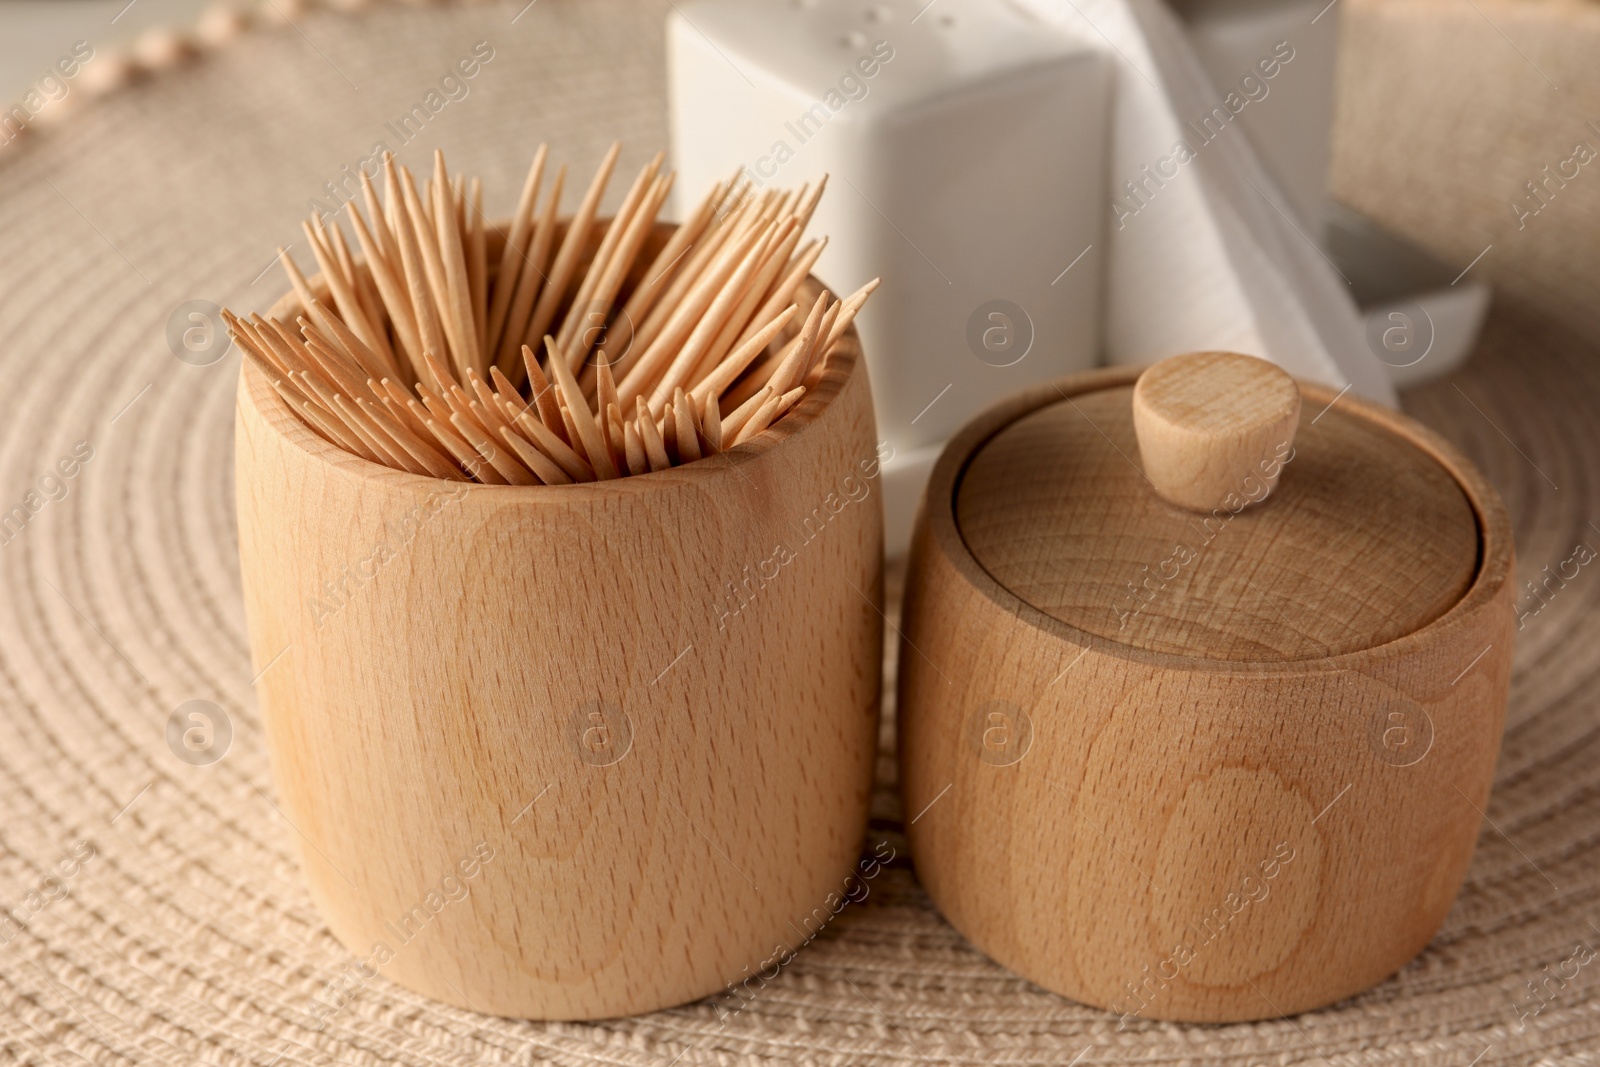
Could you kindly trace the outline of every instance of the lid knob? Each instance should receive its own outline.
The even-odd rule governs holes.
[[[1185,508],[1208,511],[1224,506],[1235,512],[1265,499],[1274,489],[1283,466],[1290,459],[1301,406],[1300,392],[1292,376],[1267,360],[1235,353],[1207,352],[1170,357],[1145,371],[1136,382],[1132,401],[1134,426],[1146,476],[1163,499]]]

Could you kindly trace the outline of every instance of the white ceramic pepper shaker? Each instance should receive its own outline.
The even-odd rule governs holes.
[[[1021,387],[1098,363],[1111,57],[1093,43],[994,0],[701,0],[675,5],[667,30],[673,153],[680,195],[693,196],[742,167],[754,186],[792,188],[829,174],[829,187],[810,229],[830,239],[815,272],[843,294],[878,276],[883,287],[858,321],[872,376],[880,435],[895,451],[883,467],[889,552],[904,546],[923,484],[943,442],[976,411]]]

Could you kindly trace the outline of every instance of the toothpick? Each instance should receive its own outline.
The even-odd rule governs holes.
[[[487,421],[481,415],[479,421],[490,431],[497,434],[500,429],[510,428],[510,422],[500,407],[493,393],[477,374],[469,371],[469,385],[488,417]]]
[[[314,229],[314,241],[318,243],[334,264],[338,275],[357,297],[358,306],[360,297],[356,267],[343,240],[341,231],[334,216],[330,215],[327,222],[319,211],[308,218]],[[359,308],[364,314],[367,309],[363,306]]]
[[[302,229],[321,269],[323,280],[329,287],[340,314],[362,340],[369,350],[376,349],[377,329],[366,317],[352,288],[332,253],[323,243],[311,225],[307,222],[302,224]]]
[[[455,458],[465,471],[484,484],[493,485],[504,485],[511,484],[471,446],[469,442],[439,422],[430,419],[427,423],[428,428]]]
[[[415,246],[419,250],[426,295],[425,300],[434,319],[442,331],[446,344],[430,350],[441,356],[448,356],[453,362],[458,360],[465,343],[459,336],[459,327],[452,312],[452,303],[443,259],[432,220],[417,192],[413,178],[406,168],[398,168],[403,201]]]
[[[382,462],[335,416],[329,414],[318,405],[302,401],[298,408],[310,421],[312,426],[332,443],[359,457],[375,463]]]
[[[440,361],[434,353],[430,352],[424,354],[424,358],[435,388],[443,395],[448,395],[452,389],[458,388],[458,384],[455,378],[450,372]]]
[[[304,355],[307,368],[316,372],[311,377],[326,383],[352,397],[364,394],[367,373],[347,362],[345,358],[323,343],[319,334],[315,334],[313,326],[313,335],[304,339],[298,346],[299,352]],[[309,325],[308,320],[301,320]]]
[[[565,357],[552,336],[546,335],[545,343],[548,354],[546,365],[565,402],[565,410],[570,417],[587,454],[587,458],[601,480],[615,479],[619,475],[594,416],[590,412]]]
[[[719,185],[714,187],[687,220],[678,227],[643,274],[641,282],[629,298],[601,348],[611,362],[620,366],[632,352],[636,333],[636,325],[644,320],[659,297],[682,268],[682,261],[704,232],[713,216],[723,188]]]
[[[303,409],[308,408],[321,415],[321,406],[312,399],[295,383],[287,379],[273,377],[269,379],[274,389],[292,412],[299,412]],[[319,425],[314,424],[312,428],[332,443],[339,444],[344,442],[336,440]]]
[[[819,295],[798,337],[786,349],[784,355],[768,382],[777,393],[785,392],[800,381],[807,365],[811,349],[815,345],[819,330],[830,300],[830,294],[824,289]]]
[[[547,157],[547,144],[540,143],[534,155],[501,255],[488,317],[485,350],[499,353],[501,337],[523,265],[527,256],[526,246],[533,224],[533,215]]]
[[[435,229],[447,299],[445,316],[446,332],[450,340],[455,365],[460,375],[478,367],[479,356],[467,257],[442,151],[435,149],[434,201]]]
[[[382,208],[372,178],[362,169],[359,177],[363,197],[368,213],[372,218],[371,235],[377,244],[381,257],[394,273],[399,271],[399,250]],[[351,214],[360,214],[354,210]]]
[[[671,412],[669,416],[675,424],[677,449],[682,462],[692,462],[702,457],[693,410],[683,389],[680,387],[674,390]]]
[[[673,181],[661,153],[639,170],[611,221],[597,222],[599,204],[620,156],[620,145],[611,145],[567,225],[557,222],[566,171],[560,167],[538,211],[548,149],[537,149],[493,265],[480,181],[448,172],[442,152],[435,151],[431,178],[421,184],[385,152],[381,201],[374,175],[360,174],[361,197],[349,203],[353,242],[337,222],[316,214],[302,226],[321,274],[314,286],[282,248],[279,257],[303,313],[287,321],[224,312],[224,322],[249,363],[308,428],[333,446],[384,466],[442,480],[525,485],[567,484],[668,469],[752,440],[790,412],[826,373],[834,352],[878,282],[876,278],[841,301],[823,292],[804,309],[795,300],[827,242],[801,240],[827,181],[788,190],[756,190],[741,168],[714,187],[643,263]],[[541,342],[549,357],[541,364],[533,346]]]
[[[539,219],[526,261],[520,266],[516,292],[503,331],[496,357],[496,365],[514,380],[520,381],[522,369],[514,359],[519,347],[526,349],[526,331],[535,307],[535,301],[548,281],[545,271],[557,224],[556,215],[565,181],[566,169],[564,165],[559,168],[543,214]]]
[[[540,297],[525,336],[526,340],[544,337],[548,331],[560,301],[566,294],[568,283],[591,236],[594,218],[602,195],[620,152],[620,142],[615,142],[605,157],[570,224]]]
[[[532,415],[528,405],[514,412],[506,411],[514,426],[524,438],[533,442],[543,453],[549,457],[575,482],[591,482],[598,479],[592,466],[563,440]],[[506,399],[504,403],[508,409],[512,406],[512,402]]]
[[[809,390],[802,386],[797,386],[782,396],[771,420],[775,422],[784,414],[797,404]]]
[[[244,354],[246,360],[270,382],[283,382],[283,372],[254,348],[253,343],[235,334],[234,339]]]
[[[786,267],[801,233],[792,218],[782,220],[771,240],[762,248],[760,268],[744,287],[743,294],[703,356],[694,381],[704,377],[704,373],[715,369],[752,323],[752,317],[776,278],[778,272]]]
[[[448,428],[450,416],[455,413],[450,404],[419,382],[415,388],[421,399],[421,404],[425,406],[427,416],[423,416],[424,425],[430,417]]]
[[[723,420],[722,427],[723,438],[730,448],[738,443],[738,434],[755,413],[775,395],[771,385],[766,385],[757,390],[755,394],[738,407]]]
[[[700,314],[689,335],[658,382],[650,400],[651,410],[660,411],[680,385],[693,383],[695,372],[713,341],[723,328],[727,317],[744,292],[760,265],[763,253],[774,234],[776,223],[771,223],[762,231],[754,231],[739,247],[744,250],[737,263],[717,289],[710,302]]]
[[[388,440],[386,435],[374,425],[369,424],[354,404],[343,395],[335,394],[331,397],[334,408],[346,426],[361,439],[376,456],[381,464],[414,473],[422,473],[422,469],[401,449]]]
[[[429,286],[423,253],[410,214],[392,155],[385,154],[385,176],[389,210],[395,216],[391,221],[400,255],[406,286],[417,323],[420,347],[419,357],[424,352],[442,353],[447,351],[447,342]],[[415,199],[414,189],[410,199]],[[418,378],[422,374],[418,366]]]
[[[303,407],[316,407],[296,385],[284,379],[274,377],[269,379],[274,389],[289,408],[291,412],[300,412]],[[315,424],[310,424],[312,429],[317,432],[331,443],[336,444],[340,443]]]
[[[596,371],[596,388],[597,410],[603,411],[614,404],[620,404],[614,380],[608,365],[600,363]]]
[[[386,410],[363,399],[357,399],[356,406],[369,423],[385,434],[385,444],[397,447],[399,458],[410,460],[411,472],[433,477],[449,479],[455,468],[429,446],[414,440],[408,429],[392,418]]]
[[[771,341],[793,318],[799,309],[794,305],[790,305],[714,368],[711,373],[691,389],[691,396],[702,401],[720,396],[766,348]]]
[[[392,380],[387,378],[380,381],[379,386],[385,393],[385,399],[390,410],[419,438],[426,440],[428,433],[424,420],[418,418],[414,415],[410,406],[414,401],[405,388]]]
[[[770,396],[741,428],[733,443],[735,447],[748,441],[761,432],[770,424],[783,400],[782,396]]]
[[[646,407],[642,398],[637,398],[636,405],[635,425],[645,451],[651,471],[660,471],[670,468],[671,460],[666,450],[664,442],[653,418]]]
[[[467,256],[470,301],[476,328],[475,345],[481,365],[475,368],[486,373],[488,363],[487,356],[487,293],[488,283],[487,243],[482,206],[482,187],[480,179],[474,177],[470,184],[470,201],[464,201],[469,219],[469,237]]]
[[[612,452],[612,459],[620,474],[626,474],[628,469],[625,432],[619,406],[613,402],[606,409],[605,425],[607,429],[607,440]]]
[[[701,282],[706,271],[724,258],[728,245],[738,240],[746,231],[742,223],[748,213],[746,205],[713,222],[698,247],[689,252],[687,261],[669,282],[657,301],[653,310],[637,327],[636,344],[647,350],[655,345],[661,333],[673,322],[687,295]]]
[[[552,389],[557,394],[557,400],[565,438],[576,452],[597,467],[597,463],[588,457],[587,444],[580,435],[567,404],[565,400],[560,394],[558,390]]]
[[[230,335],[246,354],[262,371],[269,380],[282,379],[292,368],[284,364],[266,341],[259,336],[252,325],[239,319],[226,309],[222,309],[222,316],[228,327]]]
[[[766,297],[751,319],[751,324],[738,339],[741,344],[750,336],[756,323],[766,321],[782,307],[791,306],[794,292],[809,274],[828,243],[825,237],[811,243],[795,255],[788,268],[787,272]]]
[[[592,345],[579,345],[580,332],[586,334],[592,329],[591,312],[598,310],[610,311],[610,301],[606,300],[602,306],[596,299],[596,288],[634,215],[640,210],[665,154],[659,152],[656,157],[642,169],[627,193],[617,213],[606,228],[595,254],[580,283],[572,304],[556,336],[561,349],[572,354],[574,373]]]
[[[555,391],[541,369],[531,348],[523,344],[522,353],[531,397],[537,406],[540,417],[546,427],[559,438],[570,444],[574,442],[567,432]]]
[[[807,226],[826,188],[830,176],[825,173],[807,199],[802,202],[794,213],[802,230]]]
[[[295,292],[303,310],[308,313],[311,304],[315,298],[307,281],[292,258],[288,255],[286,247],[278,246],[278,259]]]
[[[286,376],[292,375],[298,371],[312,371],[321,376],[324,372],[311,359],[304,349],[300,341],[274,320],[267,320],[256,315],[252,324],[259,339],[267,344],[275,355]]]
[[[630,420],[624,424],[624,438],[627,463],[630,475],[638,475],[650,472],[650,463],[641,438],[635,424]]]
[[[336,350],[351,357],[358,367],[366,371],[370,375],[399,374],[391,356],[385,356],[372,350],[342,321],[320,302],[313,302],[311,313],[316,322],[323,327],[323,336],[338,343]]]
[[[351,206],[352,225],[377,287],[382,304],[395,331],[399,348],[413,379],[420,376],[422,347],[418,331],[416,317],[401,275],[396,274],[396,267],[379,247],[379,240],[367,227],[360,212]],[[384,229],[380,216],[374,226]]]
[[[478,410],[477,402],[453,381],[441,391],[442,398],[448,410],[450,419],[458,416],[475,425],[486,438],[492,436],[493,428],[483,413]]]
[[[659,414],[670,395],[670,385],[662,397],[659,387],[665,376],[674,373],[673,362],[680,347],[686,342],[732,274],[762,234],[752,229],[720,254],[676,308],[665,327],[618,385],[619,394],[626,403],[638,395],[646,395],[652,411]]]
[[[500,428],[499,435],[533,473],[546,485],[572,484],[573,479],[556,464],[525,439],[510,426]]]
[[[369,346],[383,358],[392,364],[395,358],[384,324],[384,309],[368,262],[355,260],[345,239],[342,227],[334,220],[322,230],[356,296],[357,303],[379,344]],[[349,213],[353,218],[359,216],[359,208],[352,201],[349,205]]]
[[[835,300],[828,308],[819,326],[817,333],[806,351],[805,363],[799,371],[797,384],[803,382],[813,367],[820,368],[825,341],[830,334],[834,323],[839,315],[843,302]]]
[[[826,335],[826,340],[821,344],[820,349],[825,359],[850,325],[869,297],[880,285],[881,279],[874,278],[844,300],[839,315]]]
[[[713,394],[705,397],[702,412],[702,429],[710,452],[717,453],[723,450],[723,436],[719,404],[717,396]]]
[[[630,218],[625,232],[606,263],[604,272],[583,306],[609,309],[605,313],[612,316],[617,295],[633,266],[644,244],[655,228],[658,215],[672,184],[673,175],[657,176],[646,194],[645,201]],[[606,353],[604,344],[611,330],[624,327],[625,315],[613,315],[614,321],[601,324],[603,329],[579,335],[586,341],[593,340],[600,342],[598,350],[601,362],[611,362],[612,357]],[[579,380],[586,393],[590,390],[592,373],[586,368]],[[631,346],[623,345],[616,352],[616,358],[621,359],[628,354]]]
[[[456,429],[508,484],[523,486],[536,484],[533,474],[525,468],[504,449],[497,446],[482,429],[471,420],[458,413],[451,416],[451,423]]]

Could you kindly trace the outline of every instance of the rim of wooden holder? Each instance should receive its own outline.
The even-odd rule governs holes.
[[[821,378],[791,410],[754,438],[724,451],[663,470],[582,484],[589,489],[610,487],[621,491],[647,491],[669,478],[709,479],[724,476],[730,463],[747,461],[763,454],[809,428],[836,399],[862,362],[859,338],[854,322],[844,330]],[[453,482],[397,469],[363,458],[322,438],[293,413],[262,372],[246,359],[240,366],[246,394],[272,430],[318,460],[363,479],[386,481],[396,488],[464,485],[471,489],[488,489],[508,495],[520,494],[529,499],[565,499],[572,485],[503,486]],[[498,218],[487,224],[489,262],[497,262],[511,221]],[[301,305],[292,288],[282,294],[265,314],[272,318],[290,314]],[[814,301],[825,286],[813,273],[802,282],[797,300],[804,306]],[[644,251],[654,253],[678,227],[678,223],[658,222]],[[328,285],[321,271],[307,275],[308,284],[319,300],[332,301]],[[596,218],[593,241],[598,244],[612,218]],[[641,252],[642,263],[629,272],[630,283],[649,265],[647,256]],[[559,219],[558,240],[570,221],[569,216]]]
[[[1469,614],[1490,601],[1512,577],[1513,542],[1509,515],[1496,489],[1468,458],[1440,435],[1403,414],[1343,392],[1297,379],[1306,402],[1330,407],[1337,402],[1350,415],[1367,420],[1430,457],[1458,484],[1472,511],[1478,531],[1478,556],[1468,588],[1445,612],[1424,625],[1388,641],[1345,652],[1294,659],[1234,660],[1142,649],[1082,629],[1035,608],[997,580],[982,566],[962,535],[957,516],[957,496],[970,463],[993,437],[1017,420],[1043,408],[1092,392],[1133,385],[1148,366],[1107,368],[1070,375],[1033,386],[986,409],[966,424],[948,443],[936,463],[923,497],[926,533],[966,582],[994,603],[1040,631],[1079,647],[1091,647],[1130,662],[1171,669],[1260,674],[1302,673],[1307,670],[1362,671],[1382,663],[1445,630],[1461,626]]]

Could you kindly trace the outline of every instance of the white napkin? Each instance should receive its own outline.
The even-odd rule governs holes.
[[[1205,141],[1193,126],[1218,107],[1227,115],[1230,90],[1247,106],[1272,106],[1271,96],[1252,102],[1233,86],[1219,90],[1206,74],[1177,16],[1160,0],[1014,0],[1022,9],[1087,39],[1100,39],[1117,54],[1108,192],[1137,213],[1113,212],[1109,220],[1104,345],[1110,363],[1141,363],[1188,350],[1225,349],[1266,357],[1298,376],[1393,405],[1397,398],[1383,365],[1367,346],[1362,320],[1344,278],[1294,218],[1294,211],[1235,121],[1212,120],[1221,131]],[[1194,151],[1190,160],[1161,166],[1173,177],[1148,179],[1181,141]],[[1137,201],[1127,198],[1124,182],[1142,180],[1148,192]],[[1276,76],[1293,77],[1292,59]]]

